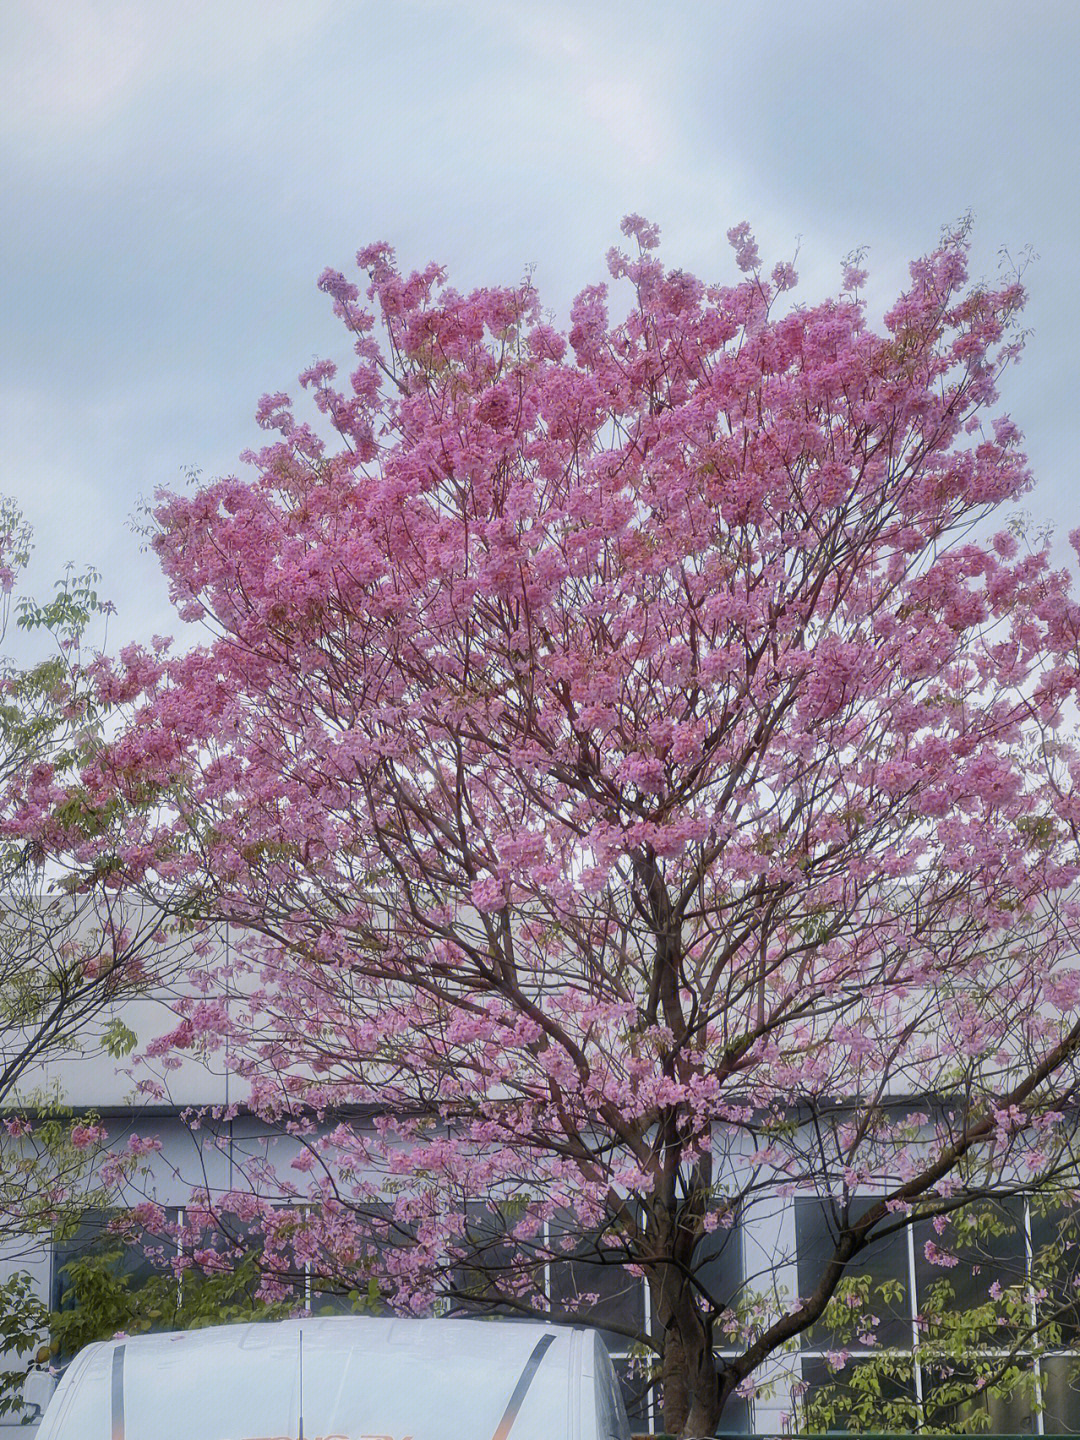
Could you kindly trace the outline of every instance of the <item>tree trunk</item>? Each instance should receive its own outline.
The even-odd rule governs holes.
[[[677,1332],[673,1330],[666,1333],[663,1346],[662,1369],[662,1401],[664,1430],[670,1434],[680,1435],[690,1410],[690,1400],[685,1370],[683,1348]]]
[[[720,1390],[708,1326],[686,1277],[667,1265],[651,1285],[654,1314],[663,1328],[661,1375],[663,1390],[663,1417],[665,1430],[683,1440],[714,1435],[721,1416]]]

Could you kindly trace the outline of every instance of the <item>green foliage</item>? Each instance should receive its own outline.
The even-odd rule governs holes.
[[[102,1046],[106,1053],[114,1059],[124,1058],[133,1051],[137,1043],[137,1035],[118,1018],[112,1018],[105,1027],[102,1033]]]
[[[863,1361],[837,1370],[829,1383],[815,1390],[803,1403],[800,1433],[813,1434],[827,1430],[846,1430],[858,1432],[911,1432],[920,1429],[921,1418],[914,1400],[913,1367],[910,1355],[884,1353],[871,1361]]]
[[[266,1278],[261,1244],[255,1241],[243,1250],[233,1237],[226,1253],[209,1247],[197,1260],[187,1256],[179,1267],[173,1264],[172,1242],[141,1234],[108,1234],[62,1266],[63,1292],[59,1308],[46,1315],[50,1355],[64,1360],[92,1341],[110,1338],[118,1332],[132,1335],[162,1330],[183,1330],[238,1321],[286,1318],[305,1306],[304,1276],[286,1277],[282,1299],[269,1300],[259,1292]],[[359,1275],[361,1284],[344,1295],[335,1294],[335,1310],[355,1313],[373,1310],[382,1300],[374,1280]],[[313,1304],[319,1306],[318,1282],[314,1282]]]
[[[137,1040],[131,1029],[111,1013],[114,1001],[146,983],[141,951],[150,950],[159,962],[159,920],[145,908],[133,925],[112,896],[91,894],[82,884],[65,885],[59,865],[45,869],[46,841],[37,818],[29,782],[65,790],[68,799],[47,822],[83,841],[100,837],[115,818],[115,806],[94,805],[76,777],[102,744],[106,717],[83,655],[91,634],[112,608],[99,597],[97,572],[69,567],[46,602],[17,594],[17,582],[31,551],[31,535],[15,504],[0,496],[0,639],[10,622],[36,645],[45,638],[44,656],[28,667],[0,659],[0,813],[8,824],[0,844],[0,1107],[0,1236],[53,1227],[68,1205],[77,1211],[94,1202],[90,1177],[98,1145],[93,1121],[80,1120],[80,1144],[71,1141],[76,1123],[57,1095],[40,1092],[42,1069],[55,1057],[102,1051],[117,1060],[132,1052]]]
[[[123,1270],[125,1246],[119,1241],[114,1245],[68,1262],[62,1269],[68,1286],[62,1309],[49,1314],[50,1351],[56,1358],[69,1358],[92,1341],[110,1338],[118,1332],[133,1335],[159,1330],[192,1329],[239,1320],[283,1318],[296,1310],[296,1301],[267,1302],[257,1295],[261,1277],[257,1253],[248,1253],[225,1270],[210,1273],[193,1264],[178,1275],[166,1267],[140,1283]]]
[[[33,1124],[23,1118],[11,1117],[0,1131],[0,1234],[10,1234],[25,1242],[33,1237],[48,1238],[67,1218],[91,1207],[106,1204],[108,1196],[94,1173],[102,1142],[89,1138],[101,1132],[99,1117],[91,1111],[74,1115],[54,1089],[36,1089],[23,1097],[26,1109],[34,1114]],[[116,1161],[117,1180],[135,1173],[137,1160]],[[7,1134],[7,1125],[16,1125],[22,1131],[16,1137]]]
[[[58,774],[70,774],[86,761],[100,737],[101,715],[81,663],[83,641],[92,622],[110,612],[111,607],[98,597],[98,573],[89,569],[79,574],[71,566],[56,584],[54,597],[44,604],[24,595],[15,602],[16,627],[26,635],[43,632],[51,638],[50,654],[28,668],[18,669],[7,662],[0,700],[0,772],[7,776],[22,767],[46,759]]]
[[[6,1361],[16,1358],[23,1362],[0,1370],[0,1418],[22,1410],[22,1393],[26,1372],[27,1357],[40,1363],[47,1359],[47,1350],[41,1347],[47,1332],[47,1312],[37,1295],[32,1277],[25,1272],[17,1272],[0,1286],[0,1356]]]
[[[1050,1194],[1030,1198],[1033,1243],[1029,1278],[1020,1273],[997,1277],[992,1257],[999,1246],[1023,1250],[1024,1241],[1015,1221],[996,1206],[973,1207],[952,1217],[947,1247],[962,1256],[956,1269],[944,1269],[940,1279],[920,1289],[918,1360],[922,1397],[917,1401],[913,1353],[893,1350],[847,1358],[846,1351],[865,1348],[866,1316],[884,1305],[895,1310],[906,1303],[905,1287],[894,1281],[872,1286],[867,1275],[843,1280],[822,1320],[832,1343],[825,1382],[813,1384],[799,1406],[800,1429],[806,1435],[828,1430],[954,1434],[1016,1431],[1019,1417],[1032,1416],[1044,1405],[1034,1361],[1051,1352],[1072,1352],[1080,1336],[1080,1301],[1077,1284],[1080,1218],[1061,1198]],[[971,1275],[973,1257],[979,1258],[986,1300],[966,1304],[954,1276]],[[1080,1372],[1080,1354],[1071,1365]]]

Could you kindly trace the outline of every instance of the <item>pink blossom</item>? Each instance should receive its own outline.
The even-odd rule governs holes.
[[[79,1124],[72,1127],[70,1134],[71,1143],[78,1149],[86,1149],[100,1142],[105,1136],[104,1128],[100,1126]]]
[[[935,1266],[946,1268],[953,1268],[959,1263],[956,1255],[941,1249],[933,1242],[928,1240],[924,1245],[924,1254],[928,1263]]]

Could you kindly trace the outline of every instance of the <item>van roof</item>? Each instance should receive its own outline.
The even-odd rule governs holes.
[[[101,1350],[111,1350],[122,1344],[130,1357],[163,1359],[171,1355],[191,1357],[208,1348],[218,1356],[227,1350],[296,1356],[301,1331],[304,1351],[345,1349],[351,1352],[391,1348],[396,1352],[411,1350],[427,1354],[446,1352],[480,1358],[489,1355],[529,1354],[542,1333],[566,1334],[566,1328],[546,1322],[501,1318],[492,1320],[354,1316],[326,1316],[274,1321],[240,1322],[191,1330],[148,1334],[99,1342]]]
[[[304,1435],[344,1440],[361,1435],[440,1440],[493,1435],[513,1411],[515,1440],[547,1440],[551,1432],[580,1435],[580,1386],[594,1384],[593,1335],[539,1321],[348,1317],[240,1323],[197,1330],[125,1337],[90,1345],[75,1358],[45,1414],[40,1440],[84,1440],[88,1434],[111,1434],[129,1440],[229,1440],[281,1440],[298,1435],[302,1413]]]

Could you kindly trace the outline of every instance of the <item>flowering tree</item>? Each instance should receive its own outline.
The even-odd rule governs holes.
[[[1078,1184],[1073,1149],[1080,1041],[1080,970],[1076,967],[1077,753],[1064,732],[1075,694],[1079,610],[1045,551],[985,522],[1030,483],[1013,424],[980,420],[1018,343],[1019,283],[969,285],[963,232],[948,233],[875,330],[868,324],[854,263],[837,298],[793,305],[789,265],[765,275],[747,226],[730,232],[742,280],[713,286],[659,263],[655,228],[632,216],[622,226],[635,253],[608,256],[630,308],[613,322],[600,284],[578,296],[566,337],[545,320],[532,285],[457,294],[436,267],[406,277],[384,244],[360,252],[371,310],[340,273],[321,277],[358,356],[347,381],[326,361],[300,376],[321,418],[301,424],[284,393],[263,399],[258,419],[280,438],[247,460],[252,473],[160,499],[155,542],[182,618],[210,624],[212,640],[182,656],[133,648],[97,672],[102,701],[132,706],[132,724],[80,780],[102,813],[120,795],[141,806],[124,827],[79,839],[54,818],[43,831],[93,864],[171,891],[186,914],[237,922],[255,939],[206,971],[167,1045],[179,1050],[228,1044],[257,1113],[286,1122],[304,1148],[280,1189],[319,1202],[304,1226],[305,1254],[325,1277],[376,1267],[399,1305],[423,1305],[439,1293],[484,1306],[568,1313],[572,1286],[535,1282],[581,1262],[632,1267],[649,1287],[652,1329],[628,1328],[656,1357],[668,1430],[711,1435],[726,1401],[822,1316],[862,1254],[898,1228],[938,1217],[934,1256],[950,1265],[948,1218],[988,1193]],[[737,1292],[715,1280],[717,1254],[734,1221],[793,1192],[826,1197],[834,1218],[832,1249],[800,1296],[743,1276]],[[299,1245],[295,1224],[265,1215],[268,1254]],[[489,1201],[489,1224],[468,1224],[463,1199]],[[377,1112],[366,1128],[339,1118],[360,1105]],[[876,1323],[868,1300],[858,1322],[868,1345]]]

